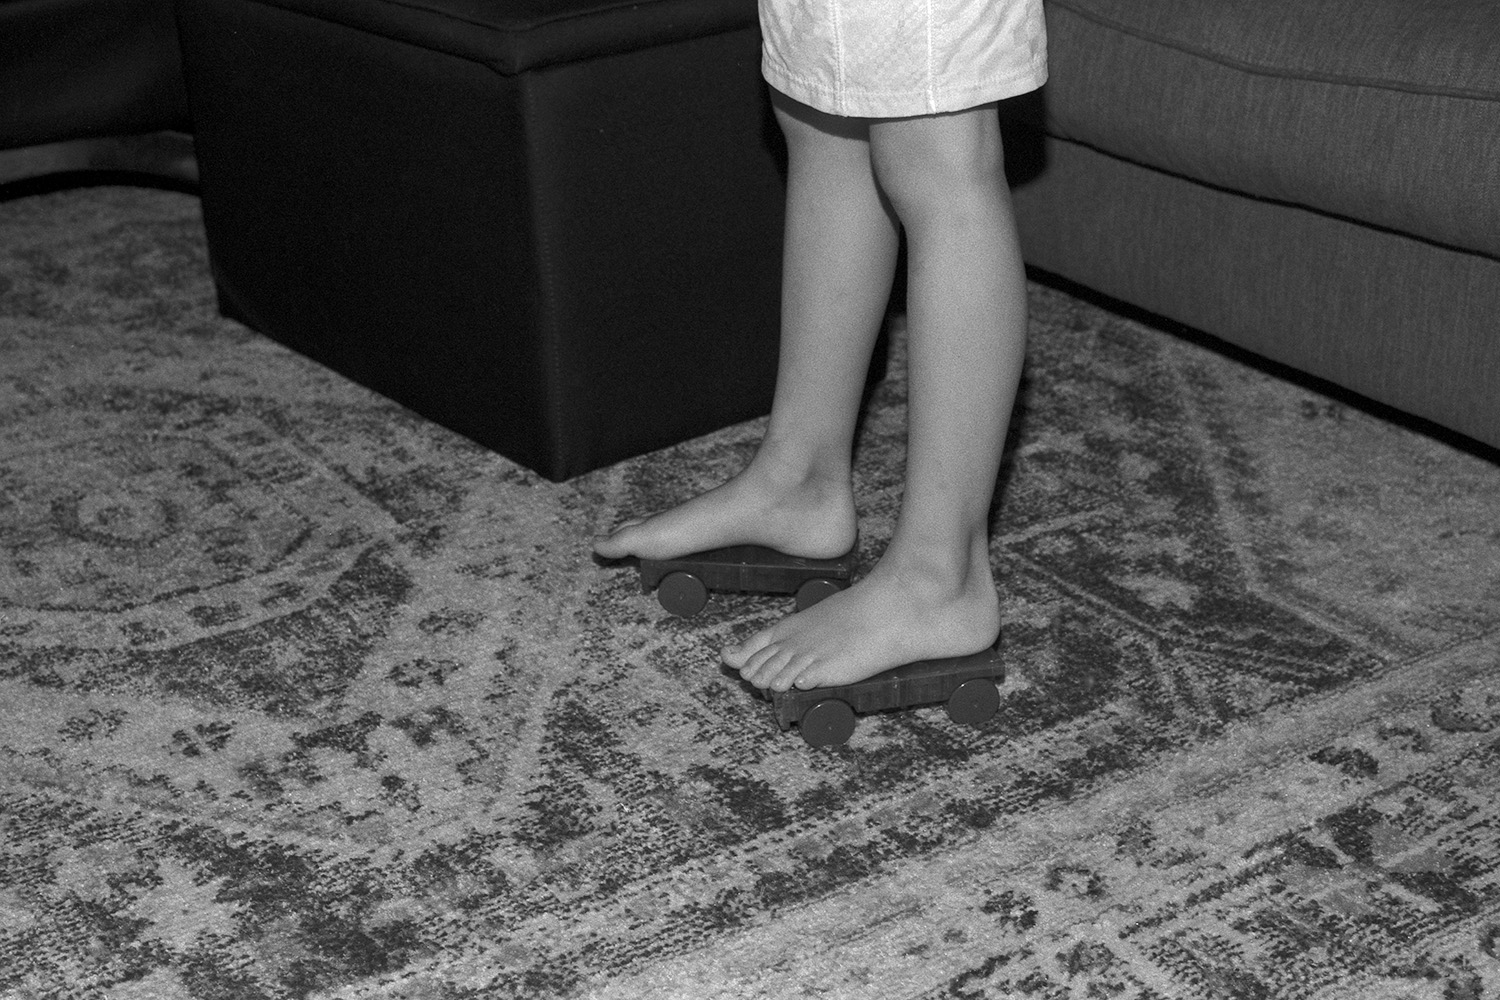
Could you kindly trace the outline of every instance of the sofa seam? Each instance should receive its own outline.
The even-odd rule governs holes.
[[[1359,77],[1299,69],[1295,70],[1233,57],[1206,46],[1193,44],[1162,34],[1145,30],[1083,8],[1066,0],[1048,0],[1049,4],[1067,11],[1078,17],[1148,43],[1175,50],[1225,67],[1260,76],[1275,78],[1380,90],[1417,95],[1446,97],[1500,104],[1500,91],[1411,84],[1378,77]]]
[[[1167,168],[1137,157],[1125,155],[1097,143],[1043,129],[1043,134],[1051,140],[1086,149],[1115,161],[1157,174],[1174,178],[1206,189],[1279,207],[1298,210],[1346,224],[1409,240],[1440,250],[1488,260],[1500,264],[1500,255],[1486,250],[1425,236],[1391,224],[1376,222],[1290,198],[1260,194],[1229,183],[1207,180],[1183,171]]]

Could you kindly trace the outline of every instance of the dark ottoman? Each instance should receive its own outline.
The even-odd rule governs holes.
[[[227,314],[552,479],[562,479],[768,411],[776,355],[783,190],[775,130],[761,80],[754,0],[652,0],[631,4],[583,0],[274,0],[177,0],[200,161],[204,217],[221,308]]]

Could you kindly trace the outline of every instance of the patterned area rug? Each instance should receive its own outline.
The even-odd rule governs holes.
[[[992,551],[1004,594],[1006,680],[999,717],[972,729],[931,708],[864,718],[847,746],[813,750],[713,661],[721,644],[787,611],[785,599],[719,596],[697,620],[670,618],[627,572],[588,559],[592,532],[710,486],[746,459],[761,427],[744,425],[563,484],[550,484],[216,315],[195,199],[171,192],[95,187],[0,204],[0,998],[956,997],[1095,998],[1497,998],[1500,980],[1500,467],[1047,288],[1033,287],[1031,360],[996,512]],[[899,501],[904,403],[899,329],[888,380],[876,390],[858,449],[864,559],[879,553]]]

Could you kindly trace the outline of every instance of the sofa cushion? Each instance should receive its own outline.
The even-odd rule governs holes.
[[[0,150],[86,138],[190,128],[175,21],[171,0],[0,0]]]
[[[1046,95],[1049,131],[1115,155],[1228,189],[1309,207],[1455,247],[1500,256],[1500,15],[1500,4],[1487,0],[1048,0],[1051,76]]]

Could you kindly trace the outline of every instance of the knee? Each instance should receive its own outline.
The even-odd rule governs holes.
[[[1003,149],[997,117],[991,108],[951,115],[877,123],[871,130],[871,154],[876,178],[899,215],[908,220],[913,215],[948,206],[960,206],[972,199],[989,196],[1005,187]]]

